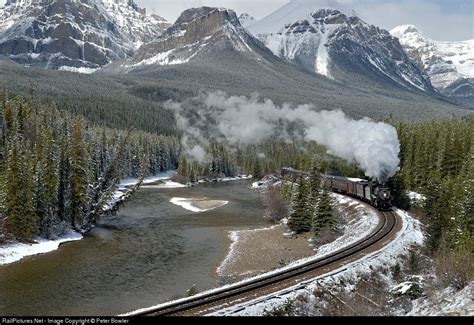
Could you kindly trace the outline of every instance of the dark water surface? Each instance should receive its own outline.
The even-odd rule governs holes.
[[[58,251],[26,258],[16,263],[0,267],[0,315],[114,315],[153,305],[174,298],[186,296],[186,290],[196,283],[198,291],[218,286],[218,279],[215,271],[225,255],[228,247],[223,231],[236,228],[265,225],[262,219],[263,209],[260,195],[251,189],[248,181],[206,184],[191,188],[167,189],[141,188],[117,215],[104,217],[96,228],[83,240],[62,245]],[[168,202],[173,197],[204,197],[230,201],[227,205],[208,212],[194,213]]]

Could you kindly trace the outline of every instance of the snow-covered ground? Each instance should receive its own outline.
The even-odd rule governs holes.
[[[118,202],[122,201],[126,195],[127,195],[131,188],[138,184],[139,180],[138,178],[125,178],[118,184],[117,188],[112,197],[106,205],[105,208],[110,209],[115,206]],[[156,175],[147,177],[143,179],[142,185],[151,184],[160,181],[164,180],[168,180],[175,175],[176,175],[176,171],[168,171]]]
[[[267,176],[266,175],[263,179],[252,183],[251,187],[254,189],[266,189],[271,186],[277,186],[281,185],[282,181],[281,179],[275,176],[271,175]]]
[[[33,244],[17,243],[9,244],[5,246],[0,246],[0,265],[10,264],[18,261],[25,257],[49,252],[57,250],[62,243],[80,240],[84,237],[80,234],[75,232],[71,232],[55,240],[49,240],[38,237]]]
[[[406,316],[441,316],[449,315],[472,316],[474,315],[474,282],[471,282],[470,284],[460,291],[456,292],[453,288],[447,288],[435,294],[435,296],[430,299],[425,299],[421,298],[414,301],[413,309]]]
[[[141,188],[149,188],[160,189],[164,189],[183,188],[188,187],[190,186],[186,185],[176,182],[170,180],[166,180],[166,181],[160,184],[156,185],[142,185]]]
[[[344,278],[357,277],[358,274],[371,272],[371,270],[383,265],[385,266],[396,264],[396,257],[407,252],[408,248],[412,245],[417,244],[419,245],[423,243],[424,237],[420,223],[416,220],[410,217],[409,214],[401,210],[396,210],[396,212],[403,222],[401,231],[397,235],[394,241],[378,251],[370,254],[359,260],[346,265],[329,273],[287,289],[278,292],[273,294],[227,308],[210,314],[214,316],[228,316],[232,315],[239,316],[253,316],[262,315],[265,311],[281,306],[289,300],[287,299],[293,299],[302,294],[310,295],[317,286],[321,286],[335,284],[339,283],[339,279]]]
[[[63,66],[59,68],[59,71],[65,71],[77,73],[86,74],[92,74],[101,69],[98,68],[94,69],[95,68],[80,67],[80,68],[65,66]]]
[[[408,192],[407,194],[410,200],[410,203],[413,205],[419,204],[424,202],[426,199],[426,197],[422,194],[415,192]]]
[[[228,177],[218,178],[212,181],[219,182],[225,182],[232,181],[245,180],[252,179],[252,175],[239,175],[235,177]],[[207,181],[202,180],[198,181],[203,183]]]

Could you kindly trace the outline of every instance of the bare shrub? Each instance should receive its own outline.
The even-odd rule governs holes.
[[[171,179],[171,181],[176,182],[182,184],[186,184],[190,181],[189,180],[187,177],[180,175],[174,175]]]
[[[385,281],[380,275],[388,272],[387,270],[377,269],[368,274],[361,274],[354,284],[352,279],[345,280],[340,278],[339,283],[331,287],[323,286],[317,287],[313,293],[315,297],[316,305],[314,309],[320,316],[373,316],[390,315],[393,308],[401,308],[409,310],[410,306],[410,301],[404,297],[395,298],[390,294],[389,289]],[[345,289],[349,283],[351,290]]]
[[[472,281],[474,277],[473,258],[472,253],[467,249],[448,250],[444,249],[439,252],[434,261],[434,265],[436,273],[443,283],[443,284],[451,286],[459,290],[463,289],[467,285]]]
[[[279,188],[270,186],[265,193],[264,203],[266,211],[265,217],[273,222],[277,223],[284,218],[288,217],[289,213],[289,208],[287,203]]]

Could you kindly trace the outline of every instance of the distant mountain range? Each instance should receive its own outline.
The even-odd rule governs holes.
[[[356,16],[349,16],[336,9],[320,9],[316,11],[304,10],[299,6],[297,12],[305,12],[303,16],[296,16],[292,2],[272,15],[268,16],[261,21],[249,26],[249,30],[255,34],[275,55],[300,65],[307,69],[332,79],[342,79],[347,78],[347,73],[363,74],[379,82],[393,83],[407,88],[430,92],[434,90],[429,81],[405,53],[399,42],[386,31],[377,27],[366,23]],[[289,21],[281,27],[281,22]],[[282,13],[289,13],[285,17]]]
[[[132,0],[8,0],[0,11],[0,54],[22,65],[67,71],[91,73],[101,69],[101,74],[124,74],[198,85],[214,89],[232,89],[243,94],[248,93],[247,89],[259,91],[269,90],[276,99],[284,98],[282,88],[296,94],[303,89],[292,89],[298,84],[303,85],[305,94],[315,87],[321,94],[325,93],[324,104],[333,94],[343,101],[359,91],[370,96],[386,96],[407,92],[426,98],[443,99],[442,95],[468,99],[473,96],[472,41],[460,42],[435,42],[425,37],[413,27],[399,27],[389,32],[365,22],[353,14],[349,15],[338,9],[321,9],[307,1],[293,1],[258,22],[248,14],[237,16],[234,11],[221,8],[202,7],[185,10],[173,25],[156,14],[148,14]],[[405,95],[393,95],[400,99]]]

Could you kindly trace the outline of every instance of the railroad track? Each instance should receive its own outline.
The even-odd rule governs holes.
[[[240,303],[252,300],[258,297],[279,291],[312,278],[336,265],[343,265],[352,261],[357,256],[363,254],[371,248],[386,241],[391,234],[396,231],[397,227],[398,219],[393,212],[380,212],[383,220],[371,234],[371,235],[363,239],[324,257],[270,275],[231,286],[205,294],[200,295],[161,305],[157,307],[131,313],[126,315],[137,316],[159,316],[182,315],[201,315]]]

